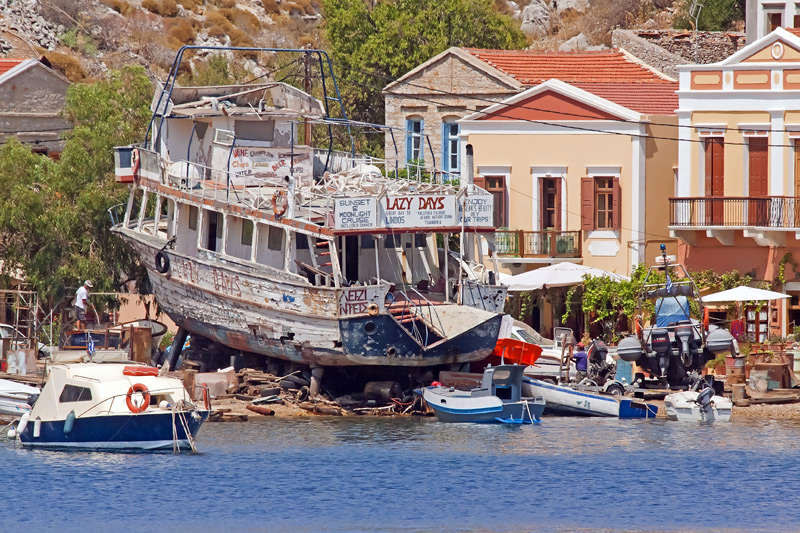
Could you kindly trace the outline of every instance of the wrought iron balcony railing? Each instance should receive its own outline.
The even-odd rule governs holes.
[[[750,227],[800,229],[800,197],[779,197],[712,197],[670,198],[670,227]]]
[[[518,230],[508,231],[500,230],[495,232],[495,240],[498,256],[523,257],[552,257],[575,258],[581,257],[581,231],[528,231]]]

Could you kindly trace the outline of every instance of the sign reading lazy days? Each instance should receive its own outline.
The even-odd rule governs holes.
[[[335,200],[335,229],[408,228],[432,228],[430,229],[461,226],[462,208],[454,195],[420,195],[418,196],[394,196],[384,197],[378,206],[375,198],[339,198]],[[466,201],[466,227],[492,227],[493,221],[492,210],[494,198],[490,195],[470,195]]]

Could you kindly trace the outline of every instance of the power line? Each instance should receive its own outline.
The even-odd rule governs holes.
[[[561,124],[545,121],[512,117],[501,112],[500,116],[518,121],[596,133],[614,134],[618,135],[681,142],[705,143],[705,139],[682,139],[673,137],[631,133],[613,132],[599,129],[567,124]],[[561,115],[568,117],[596,119],[592,116],[540,108],[519,103],[504,104],[507,109],[521,109],[544,112]],[[694,125],[687,125],[658,123],[625,119],[613,117],[606,120],[643,126],[653,126],[679,128],[698,128]],[[503,104],[495,100],[438,89],[416,84],[408,83],[409,85],[441,93],[442,96],[468,97],[472,99],[493,104]],[[418,100],[437,105],[448,105],[448,102],[442,102],[423,97],[423,95],[405,94],[401,96],[414,100]],[[350,71],[394,81],[390,76],[376,72],[371,73],[367,71],[350,67],[339,67]],[[726,145],[737,146],[750,146],[747,142],[724,141]],[[766,144],[770,147],[795,148],[795,144]],[[783,133],[791,131],[786,129],[759,129],[756,131],[763,131]],[[742,131],[738,128],[730,128],[726,127],[714,128],[715,131]],[[349,82],[364,88],[373,89],[376,87],[363,83],[351,81]],[[483,110],[476,110],[475,114],[490,115],[497,115]],[[398,127],[402,131],[407,131]]]

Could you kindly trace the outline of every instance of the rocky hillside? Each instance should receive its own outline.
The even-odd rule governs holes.
[[[6,57],[46,57],[54,67],[76,82],[99,77],[108,69],[131,63],[143,64],[156,77],[163,78],[170,66],[176,51],[182,44],[196,44],[300,48],[305,45],[324,48],[320,27],[323,15],[320,0],[0,0],[0,54]],[[496,8],[516,18],[529,39],[531,48],[545,50],[566,50],[611,46],[611,32],[617,28],[642,28],[655,30],[671,27],[677,10],[671,0],[572,0],[495,0]]]

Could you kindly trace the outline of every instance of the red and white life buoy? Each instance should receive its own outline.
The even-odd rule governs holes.
[[[140,383],[136,383],[129,388],[126,397],[126,403],[130,411],[135,414],[142,413],[149,407],[150,401],[150,393],[146,386]],[[132,400],[132,396],[136,393],[142,394],[143,398],[142,404],[137,406]]]
[[[133,149],[131,157],[132,157],[132,172],[135,177],[137,177],[139,172],[140,164],[140,158],[138,149]]]
[[[206,410],[211,410],[211,405],[209,389],[207,383],[201,383],[202,391],[202,397],[204,404]]]
[[[273,194],[271,202],[274,215],[280,218],[285,214],[287,207],[287,201],[286,192],[282,190],[278,190]]]

